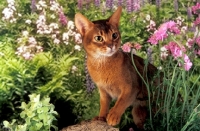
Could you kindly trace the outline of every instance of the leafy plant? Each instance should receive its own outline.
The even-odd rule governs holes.
[[[9,128],[12,131],[25,131],[29,130],[30,131],[43,130],[45,131],[50,130],[51,126],[52,127],[56,130],[57,130],[56,126],[53,125],[53,123],[56,119],[55,116],[58,115],[56,111],[54,111],[54,105],[50,104],[50,98],[48,97],[42,99],[41,100],[40,95],[32,94],[33,95],[29,95],[30,99],[30,102],[27,104],[24,102],[21,103],[21,107],[19,107],[23,110],[20,114],[20,116],[24,121],[26,123],[22,124],[20,124],[14,119],[10,124],[8,121],[4,121],[3,123],[5,127],[5,128]]]

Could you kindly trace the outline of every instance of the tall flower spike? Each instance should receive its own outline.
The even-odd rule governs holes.
[[[78,0],[78,9],[82,9],[82,3],[83,5],[82,1],[83,2],[82,0]]]
[[[113,0],[106,0],[106,6],[108,9],[112,9],[113,4]]]
[[[86,83],[87,93],[93,93],[91,92],[95,89],[95,85],[90,76],[87,68],[87,63],[86,65],[87,61],[87,55],[85,58],[85,71],[86,79]]]
[[[36,5],[36,0],[31,0],[31,11],[34,12],[35,12],[37,8]]]
[[[99,7],[100,5],[100,0],[94,0],[94,3],[96,7]]]
[[[130,13],[133,11],[133,1],[131,0],[127,0],[126,3],[127,12]]]
[[[178,11],[178,0],[174,0],[174,8],[177,13]]]
[[[159,9],[161,2],[160,0],[156,0],[156,5]]]
[[[118,6],[122,6],[123,4],[123,0],[118,0]]]

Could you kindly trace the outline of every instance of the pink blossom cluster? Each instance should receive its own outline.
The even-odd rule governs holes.
[[[166,55],[167,57],[169,52],[172,56],[173,56],[175,60],[182,60],[182,58],[184,62],[183,63],[185,64],[183,64],[178,61],[180,66],[185,65],[183,66],[186,71],[190,70],[191,66],[192,68],[192,63],[189,58],[187,54],[186,55],[186,50],[184,46],[180,45],[179,45],[175,42],[169,42],[168,44],[163,47],[162,46],[162,50],[164,47],[163,53],[161,50],[161,57],[164,56],[165,56],[166,59]],[[165,55],[162,54],[165,53]]]
[[[134,43],[134,44],[130,42],[127,42],[121,46],[122,50],[125,52],[131,52],[131,50],[132,48],[136,50],[140,50],[142,46],[138,43]]]
[[[192,6],[192,12],[195,14],[199,14],[200,12],[200,3],[198,1],[197,4],[194,6]]]
[[[200,16],[197,14],[200,14],[200,3],[196,2],[198,3],[194,6],[192,6],[192,11],[193,13],[198,15],[198,16],[194,22],[194,25],[197,25],[195,26],[200,25]]]
[[[194,49],[194,52],[195,54],[200,56],[200,35],[199,37],[192,39],[188,39],[188,43],[187,41],[186,45],[190,50],[193,46]]]
[[[162,41],[166,38],[168,37],[168,33],[179,34],[180,34],[180,31],[177,24],[173,21],[169,21],[164,23],[158,28],[159,29],[155,31],[153,35],[149,38],[148,42],[150,42],[150,43],[155,45],[159,43],[157,42],[161,40]]]

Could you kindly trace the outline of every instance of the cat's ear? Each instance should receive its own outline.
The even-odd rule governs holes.
[[[86,17],[79,13],[78,12],[75,16],[75,23],[76,27],[81,35],[84,35],[87,31],[89,29],[93,26],[93,23],[86,18]]]
[[[119,24],[120,18],[122,10],[122,8],[120,5],[117,9],[108,20],[109,20],[109,23],[116,25],[118,28]]]

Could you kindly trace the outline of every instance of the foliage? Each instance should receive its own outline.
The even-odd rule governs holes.
[[[23,124],[17,125],[16,120],[12,120],[12,124],[7,121],[2,122],[4,123],[5,128],[9,128],[12,131],[23,131],[30,130],[28,131],[45,130],[50,130],[51,126],[52,127],[56,130],[58,129],[53,125],[53,121],[55,121],[56,120],[55,115],[57,115],[57,113],[58,112],[54,111],[54,105],[50,104],[50,98],[46,98],[40,99],[40,95],[32,94],[33,95],[29,95],[30,98],[30,102],[27,104],[24,102],[23,101],[20,108],[24,110],[20,113],[21,118],[26,122]]]
[[[85,80],[87,73],[84,68],[85,55],[81,45],[81,38],[74,25],[73,20],[76,12],[82,12],[89,20],[95,20],[108,18],[119,5],[123,6],[123,11],[120,22],[120,28],[122,40],[122,45],[131,45],[134,53],[144,58],[146,62],[150,62],[158,67],[159,71],[163,73],[163,81],[165,90],[155,87],[150,83],[146,82],[149,92],[155,94],[154,99],[156,103],[149,103],[149,112],[150,116],[145,125],[145,129],[150,131],[171,130],[183,131],[190,130],[199,130],[200,124],[199,111],[200,91],[199,86],[200,60],[198,55],[193,52],[199,50],[199,25],[195,26],[194,22],[199,15],[192,13],[192,8],[196,3],[196,1],[186,0],[168,1],[154,0],[149,2],[149,0],[139,1],[135,1],[131,4],[129,0],[120,3],[120,0],[109,3],[109,0],[103,0],[101,1],[95,0],[94,3],[83,0],[73,1],[75,0],[50,0],[14,0],[0,1],[1,20],[0,21],[0,100],[0,123],[6,119],[9,121],[16,119],[12,123],[3,123],[13,129],[13,130],[20,127],[30,129],[31,125],[37,128],[34,124],[35,120],[39,120],[38,127],[46,128],[50,123],[40,120],[36,107],[32,108],[34,104],[32,101],[27,104],[29,95],[34,93],[39,94],[42,99],[39,102],[45,103],[45,98],[48,104],[50,98],[53,105],[59,100],[64,101],[68,101],[73,108],[71,113],[77,116],[77,120],[70,120],[74,123],[82,120],[91,119],[99,113],[99,97],[97,89],[87,95]],[[149,39],[162,25],[169,21],[174,21],[178,26],[180,34],[173,34],[173,32],[167,32],[167,38],[158,41],[158,44],[150,44]],[[173,52],[169,46],[169,42],[175,42],[180,48],[184,45],[185,49],[182,53],[187,55],[192,65],[187,72],[183,66],[186,62],[183,56],[175,58]],[[123,130],[128,124],[132,123],[129,108],[123,116],[119,127]],[[26,114],[30,109],[34,109],[37,119],[29,119]],[[151,104],[159,108],[156,112],[151,112]],[[165,94],[163,99],[156,97],[156,93]],[[11,12],[7,14],[3,13],[5,8],[9,8]],[[48,114],[44,117],[55,116],[52,114]],[[24,114],[19,116],[22,108]],[[61,104],[54,108],[62,108]],[[164,47],[169,50],[163,52]],[[139,7],[137,2],[141,2]],[[34,96],[34,98],[39,98],[39,96]],[[43,104],[44,110],[47,110]],[[56,126],[57,123],[51,123]]]

